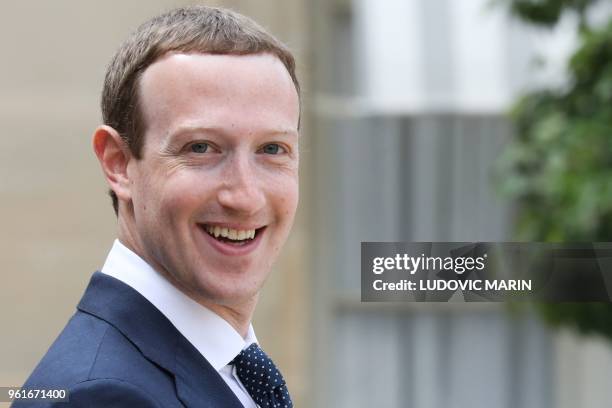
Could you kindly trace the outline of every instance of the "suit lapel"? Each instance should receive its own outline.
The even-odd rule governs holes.
[[[204,407],[243,408],[243,406],[222,378],[216,371],[193,346],[185,340],[188,344],[182,344],[177,347],[176,352],[176,364],[175,377],[178,396],[185,405],[190,406]]]
[[[160,311],[134,289],[122,282],[110,276],[95,272],[77,308],[82,311],[104,320],[115,327],[135,345],[145,357],[171,374],[175,380],[178,398],[188,407],[216,407],[239,408],[243,406],[219,374],[197,350],[172,324]]]

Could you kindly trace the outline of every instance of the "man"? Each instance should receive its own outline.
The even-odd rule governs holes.
[[[107,70],[102,97],[103,125],[94,130],[93,147],[110,188],[118,223],[118,236],[102,269],[94,274],[74,316],[26,382],[24,388],[68,389],[68,406],[99,407],[245,407],[292,406],[285,382],[272,361],[258,348],[251,321],[259,292],[292,226],[298,199],[298,149],[299,87],[291,52],[252,21],[228,10],[197,6],[170,11],[145,23],[119,48]],[[14,406],[27,406],[32,402],[23,400]]]

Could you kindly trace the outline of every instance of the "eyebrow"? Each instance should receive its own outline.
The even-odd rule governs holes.
[[[178,128],[168,132],[165,139],[167,145],[171,144],[182,136],[194,133],[205,133],[222,135],[230,133],[227,128],[213,126],[191,125],[180,125]],[[299,135],[299,129],[279,128],[275,129],[273,128],[265,130],[259,133],[271,136],[272,135],[295,137]]]

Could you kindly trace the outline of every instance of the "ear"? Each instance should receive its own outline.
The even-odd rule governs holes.
[[[101,125],[95,131],[93,135],[93,149],[99,161],[107,181],[110,187],[115,193],[120,200],[127,201],[131,200],[130,181],[127,169],[129,161],[132,157],[128,147],[117,131],[112,127],[105,125]]]

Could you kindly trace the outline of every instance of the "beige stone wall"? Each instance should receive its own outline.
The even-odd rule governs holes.
[[[0,291],[0,321],[3,325],[0,343],[0,386],[15,386],[21,384],[72,314],[91,273],[101,266],[115,236],[116,222],[106,194],[106,187],[90,144],[92,131],[99,122],[99,95],[105,67],[114,50],[130,31],[147,18],[172,6],[195,3],[165,0],[105,1],[62,0],[50,2],[3,2],[0,8],[0,48],[3,54],[0,69],[0,143],[1,259],[3,266],[3,280]],[[305,254],[307,216],[303,209],[309,193],[304,189],[302,193],[302,210],[290,241],[265,289],[255,320],[258,337],[283,370],[299,406],[307,406],[308,316],[308,266]],[[205,4],[224,4],[252,16],[290,45],[297,52],[302,79],[307,82],[307,49],[305,0],[280,0],[240,1],[210,2]],[[303,178],[309,163],[307,159],[301,162]]]

